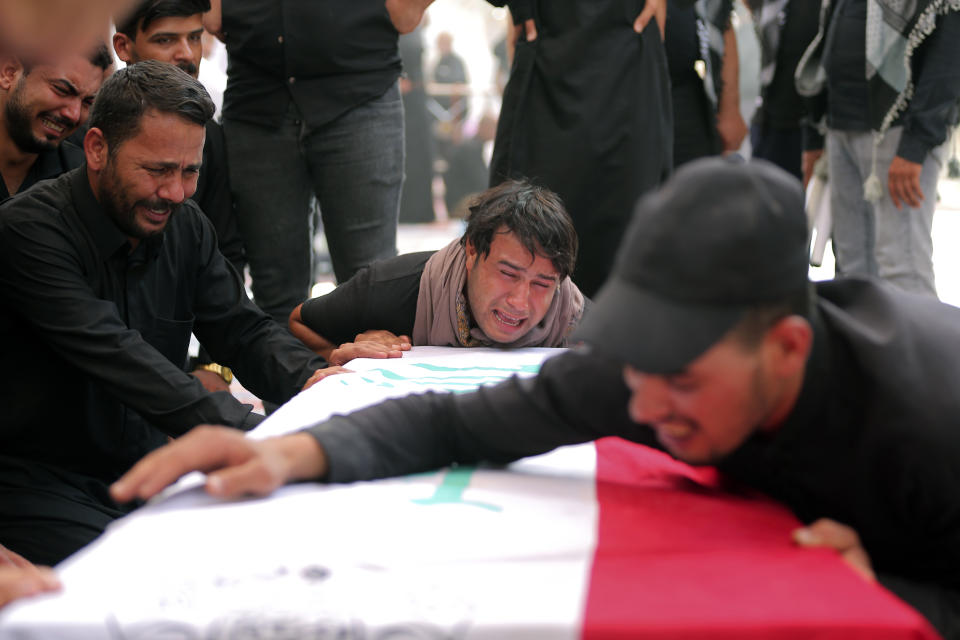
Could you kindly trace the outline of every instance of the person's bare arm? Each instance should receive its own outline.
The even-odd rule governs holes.
[[[205,30],[223,42],[222,21],[222,13],[221,0],[210,0],[210,10],[203,14],[202,22]]]
[[[426,9],[432,4],[434,0],[385,0],[385,4],[392,23],[399,33],[403,34],[412,32],[417,27],[421,20]]]
[[[410,339],[406,336],[398,337],[387,331],[370,331],[358,335],[356,341],[352,343],[335,344],[311,329],[303,322],[301,312],[302,304],[296,307],[289,316],[288,325],[292,334],[303,342],[306,346],[325,359],[332,365],[342,365],[356,358],[395,358],[402,357],[401,351],[410,350]]]
[[[824,152],[823,149],[817,149],[813,150],[807,150],[802,152],[802,171],[804,188],[806,187],[814,174],[814,168],[818,160],[822,157]]]
[[[289,317],[288,326],[292,334],[302,342],[309,348],[329,362],[331,352],[338,346],[325,338],[308,327],[302,320],[301,310],[303,305],[301,304],[294,308]]]
[[[718,98],[717,129],[723,145],[723,152],[732,152],[738,150],[747,134],[748,130],[740,110],[739,75],[739,59],[736,35],[733,27],[729,26],[724,32],[724,54],[721,73],[722,77],[722,89]]]

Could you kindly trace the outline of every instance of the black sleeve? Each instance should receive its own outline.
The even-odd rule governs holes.
[[[620,365],[571,351],[548,360],[537,377],[530,379],[515,378],[470,394],[424,394],[391,400],[346,416],[338,416],[307,429],[326,451],[329,467],[326,481],[343,482],[392,476],[434,469],[454,463],[494,462],[503,463],[542,453],[563,445],[587,442],[610,434],[653,445],[652,431],[629,420],[626,409],[629,393],[622,380]]]
[[[952,11],[939,18],[938,25],[922,46],[923,58],[915,68],[917,73],[914,94],[903,115],[904,131],[896,154],[912,162],[921,163],[930,151],[944,142],[956,119],[958,102],[960,98],[960,65],[956,64],[960,56],[960,11]]]
[[[302,386],[314,371],[327,365],[325,361],[307,348],[280,325],[258,308],[248,297],[237,272],[231,268],[212,240],[213,233],[209,221],[200,218],[202,228],[208,236],[201,244],[204,248],[197,276],[194,334],[216,362],[231,367],[244,386],[263,399],[279,403],[285,402],[301,390]]]
[[[35,330],[39,337],[68,362],[103,385],[106,390],[169,435],[180,435],[199,423],[214,423],[251,429],[261,418],[227,392],[209,393],[200,384],[144,339],[140,332],[129,328],[113,302],[99,297],[85,277],[83,261],[74,242],[55,216],[18,219],[10,215],[0,231],[0,296]],[[219,275],[205,274],[201,277],[225,280],[226,264],[222,257],[212,269],[219,270]],[[218,256],[211,229],[208,233],[208,251]],[[194,215],[201,219],[198,212],[179,211],[179,216]]]
[[[353,341],[357,334],[367,330],[388,330],[397,335],[412,335],[420,280],[425,263],[434,252],[416,252],[377,262],[359,270],[355,275],[328,294],[306,301],[301,308],[301,320],[310,329],[334,344],[340,344]]]
[[[206,127],[206,140],[204,145],[200,184],[193,198],[207,217],[211,220],[216,231],[220,250],[237,271],[242,275],[246,261],[243,243],[238,227],[229,181],[224,135],[221,126],[213,122],[209,122]]]

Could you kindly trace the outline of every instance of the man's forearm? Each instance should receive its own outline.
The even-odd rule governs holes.
[[[417,27],[426,9],[432,4],[434,0],[385,0],[385,5],[392,22],[399,33],[403,34],[411,32]]]

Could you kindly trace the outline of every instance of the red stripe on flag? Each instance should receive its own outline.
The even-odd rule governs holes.
[[[833,551],[800,549],[791,542],[790,532],[800,524],[788,510],[764,496],[729,490],[713,468],[693,468],[653,449],[611,438],[597,441],[598,534],[581,637],[590,640],[708,638],[730,640],[816,638],[820,640],[859,640],[932,639],[938,637],[922,617],[883,588],[868,583],[851,571]]]

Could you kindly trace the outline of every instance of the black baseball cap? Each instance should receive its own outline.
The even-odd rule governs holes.
[[[750,307],[783,301],[808,289],[808,230],[802,186],[795,177],[768,162],[712,157],[684,164],[660,190],[640,198],[617,256],[613,272],[599,292],[574,337],[597,354],[630,364],[645,373],[678,373],[725,335]]]

